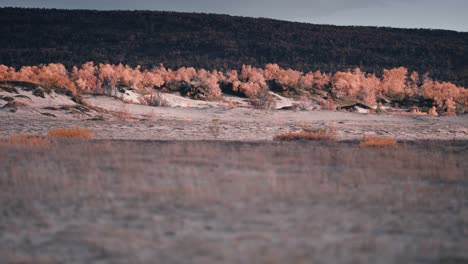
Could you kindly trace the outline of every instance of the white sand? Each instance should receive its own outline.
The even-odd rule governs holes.
[[[242,107],[228,108],[228,102],[232,101],[239,105],[248,105],[245,98],[227,96],[225,101],[213,102],[198,101],[172,94],[164,94],[164,98],[170,102],[171,107],[155,107],[126,103],[119,99],[105,96],[85,96],[84,100],[89,105],[103,110],[59,109],[62,106],[78,106],[71,99],[63,95],[52,94],[42,98],[35,96],[31,92],[23,91],[19,93],[31,99],[19,98],[29,106],[18,109],[14,114],[6,109],[0,109],[0,119],[3,123],[0,127],[0,136],[6,136],[20,133],[45,134],[50,127],[82,126],[92,129],[96,138],[108,139],[146,139],[169,140],[175,139],[194,140],[240,140],[244,141],[271,140],[276,134],[326,126],[336,126],[339,140],[357,139],[366,134],[388,135],[400,139],[449,139],[468,140],[468,116],[444,116],[440,117],[385,114],[366,114],[325,111],[258,110]],[[277,106],[287,106],[293,103],[292,99],[278,97],[280,102]],[[17,95],[0,90],[0,95],[13,97]],[[136,94],[129,94],[126,99],[135,98]],[[7,102],[0,100],[0,107]],[[43,107],[53,107],[57,109],[51,110]]]

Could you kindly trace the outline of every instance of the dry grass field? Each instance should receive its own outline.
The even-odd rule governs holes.
[[[313,141],[286,141],[238,142],[216,141],[141,141],[119,140],[49,139],[46,144],[36,144],[38,138],[30,141],[24,137],[0,142],[0,263],[44,264],[59,263],[360,263],[468,263],[468,141],[417,141],[399,142],[398,148],[361,148],[359,142]]]

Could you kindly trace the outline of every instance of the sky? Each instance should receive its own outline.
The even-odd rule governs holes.
[[[321,24],[350,25],[385,26],[404,28],[422,28],[445,29],[468,32],[468,0],[344,0],[0,0],[0,7],[34,7],[72,9],[125,10],[148,10],[217,13],[253,17],[262,17],[293,21]]]

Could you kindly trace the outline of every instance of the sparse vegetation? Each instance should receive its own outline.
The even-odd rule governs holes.
[[[367,147],[388,148],[393,148],[398,146],[397,141],[395,138],[388,136],[382,136],[366,135],[361,139],[360,144],[361,147]]]
[[[337,138],[336,128],[329,126],[321,128],[319,128],[305,131],[295,132],[289,132],[281,134],[274,136],[274,140],[284,141],[303,140],[307,140],[330,141],[335,141]]]
[[[0,139],[0,143],[4,143],[16,145],[35,146],[47,146],[50,142],[50,140],[46,137],[37,136],[33,135],[20,134]]]
[[[49,130],[47,134],[48,137],[55,138],[79,138],[88,139],[92,138],[92,131],[86,128],[74,127],[72,128],[54,128]]]
[[[276,104],[274,98],[265,90],[260,90],[255,93],[250,95],[249,97],[249,101],[253,108],[267,110],[274,109]]]
[[[292,98],[307,98],[315,94],[321,97],[315,99],[325,110],[336,110],[338,101],[359,103],[369,109],[374,109],[383,98],[394,105],[405,100],[412,103],[411,107],[421,111],[418,107],[428,110],[434,104],[437,111],[446,115],[460,114],[465,112],[468,107],[468,90],[450,83],[434,81],[426,75],[422,77],[416,72],[409,73],[408,69],[403,67],[385,70],[381,79],[373,74],[366,73],[357,68],[351,71],[326,74],[319,71],[306,73],[291,69],[282,69],[276,64],[267,64],[264,69],[244,65],[240,72],[233,70],[226,72],[182,67],[176,70],[169,69],[162,66],[150,69],[133,68],[127,65],[100,64],[95,66],[93,62],[88,62],[79,67],[74,67],[72,72],[68,72],[63,65],[57,64],[34,66],[25,66],[18,70],[0,64],[0,81],[10,82],[15,81],[34,83],[61,91],[67,91],[76,97],[78,93],[83,93],[116,95],[118,87],[128,87],[143,94],[154,93],[141,99],[144,104],[159,106],[165,106],[164,98],[158,93],[163,92],[176,92],[194,99],[205,100],[218,100],[222,98],[221,85],[225,92],[247,97],[254,108],[263,109],[270,109],[274,107],[275,101],[270,91]]]
[[[71,128],[53,128],[48,131],[47,136],[43,136],[23,134],[13,135],[8,137],[0,138],[0,143],[4,144],[20,146],[31,146],[33,147],[40,146],[42,147],[51,145],[53,139],[64,138],[77,138],[88,139],[92,138],[92,134],[89,129],[77,127]]]
[[[140,102],[145,105],[158,107],[161,106],[169,106],[169,103],[160,92],[157,92],[150,95],[142,96]]]

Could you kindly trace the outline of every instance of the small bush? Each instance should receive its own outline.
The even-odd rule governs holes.
[[[150,106],[169,106],[169,102],[164,98],[162,94],[158,92],[159,93],[157,93],[147,96],[142,97],[140,101],[142,104]]]
[[[57,128],[51,129],[49,130],[47,135],[48,137],[59,138],[83,138],[87,139],[92,138],[92,133],[89,129],[85,128],[73,127],[75,128]]]
[[[438,114],[435,106],[431,107],[428,111],[428,115],[433,116],[438,116]]]
[[[270,110],[275,108],[276,107],[276,103],[273,97],[265,90],[261,90],[263,91],[258,91],[253,95],[250,96],[249,99],[250,104],[256,109],[266,110]]]
[[[225,106],[229,109],[232,109],[236,107],[236,103],[234,101],[230,100],[226,103],[228,104]]]
[[[299,100],[294,103],[293,104],[293,109],[296,110],[306,111],[310,109],[311,107],[311,101],[308,96],[304,95],[303,95],[299,97]]]
[[[330,96],[326,99],[328,100],[325,100],[320,103],[322,109],[325,110],[335,111],[336,109],[337,108],[335,103],[331,97]]]
[[[360,147],[377,147],[382,148],[397,147],[397,141],[395,138],[387,136],[365,136],[361,139],[360,143]]]
[[[328,141],[332,141],[336,140],[337,137],[336,132],[336,128],[332,127],[323,127],[325,128],[320,128],[308,131],[292,132],[276,135],[273,140],[287,141],[298,140],[311,140]]]

